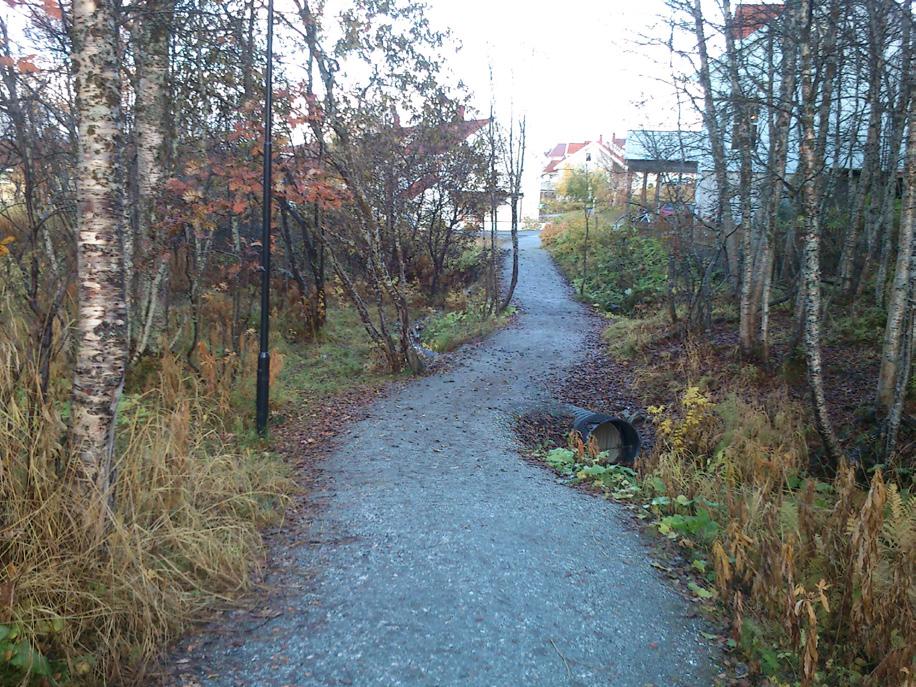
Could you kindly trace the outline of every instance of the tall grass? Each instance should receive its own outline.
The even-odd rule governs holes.
[[[884,480],[879,470],[865,483],[858,481],[852,468],[844,465],[833,479],[822,481],[808,473],[805,413],[783,393],[754,404],[733,395],[718,404],[692,386],[672,409],[650,408],[657,425],[657,443],[651,456],[640,465],[640,472],[663,531],[680,543],[707,573],[732,617],[733,639],[751,659],[753,668],[777,681],[789,678],[789,684],[912,686],[916,623],[913,610],[916,598],[916,501],[910,492]]]
[[[261,545],[258,527],[280,516],[292,487],[282,463],[264,451],[240,449],[224,428],[218,395],[205,387],[215,380],[188,375],[173,358],[164,357],[157,385],[125,403],[120,420],[115,465],[115,498],[104,534],[95,536],[84,527],[86,509],[105,507],[78,489],[70,466],[61,411],[67,409],[63,398],[42,398],[28,376],[12,379],[12,365],[0,365],[0,552],[0,684],[142,682],[146,665],[202,611],[246,588],[259,564]],[[7,363],[16,355],[15,340],[0,339],[0,360]]]

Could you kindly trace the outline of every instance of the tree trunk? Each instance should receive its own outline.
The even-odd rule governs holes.
[[[816,426],[829,458],[837,465],[842,458],[842,452],[830,421],[824,389],[820,337],[821,317],[820,220],[819,175],[824,160],[818,160],[814,122],[816,93],[814,86],[813,29],[812,3],[800,2],[802,15],[800,48],[801,64],[801,132],[800,159],[802,168],[803,226],[803,250],[802,273],[804,296],[804,346],[808,381],[811,392]]]
[[[749,357],[754,353],[754,333],[756,329],[756,310],[751,303],[755,270],[754,266],[755,224],[752,214],[752,171],[751,160],[754,142],[750,131],[751,105],[745,98],[739,74],[738,56],[732,29],[732,12],[730,0],[723,0],[722,7],[725,20],[725,30],[726,58],[731,92],[730,99],[736,126],[734,143],[739,152],[739,190],[741,221],[741,242],[743,259],[739,305],[739,338],[742,355]]]
[[[511,205],[511,223],[510,230],[511,234],[512,256],[512,267],[509,286],[506,294],[501,303],[499,309],[501,313],[506,310],[510,304],[516,287],[518,282],[519,268],[519,251],[518,228],[518,203],[517,194],[513,194]]]
[[[901,56],[900,63],[901,77],[898,88],[897,99],[891,119],[886,171],[883,178],[881,203],[877,223],[877,230],[880,235],[880,252],[874,290],[875,304],[880,307],[883,303],[887,279],[887,270],[890,257],[894,222],[893,206],[897,183],[897,171],[908,108],[910,102],[912,53],[911,36],[911,22],[905,19],[901,31]],[[908,18],[911,14],[911,2],[907,0],[904,4],[904,16]],[[864,269],[860,278],[859,291],[863,288],[868,272]]]
[[[844,239],[840,258],[839,273],[842,293],[848,297],[852,294],[854,286],[853,280],[860,228],[864,220],[867,196],[872,190],[873,178],[878,167],[880,151],[881,108],[880,97],[881,78],[880,67],[880,51],[884,48],[878,44],[879,40],[874,15],[871,11],[869,24],[871,28],[868,42],[870,83],[867,98],[869,110],[869,120],[862,168],[856,188],[851,221]]]
[[[876,396],[876,406],[879,416],[886,416],[893,406],[899,366],[905,353],[902,349],[903,327],[912,296],[913,283],[916,278],[916,231],[913,226],[916,219],[916,98],[910,93],[909,128],[906,152],[906,188],[901,216],[895,272],[888,303],[888,312]]]
[[[128,277],[128,288],[134,267],[140,280],[136,299],[128,290],[127,299],[137,302],[138,312],[129,312],[130,319],[137,325],[130,328],[137,333],[131,342],[134,358],[140,356],[149,344],[161,298],[161,291],[168,267],[168,252],[164,242],[156,228],[157,216],[157,198],[164,175],[163,165],[167,101],[169,49],[169,34],[172,0],[151,0],[145,4],[146,11],[142,17],[137,42],[137,89],[135,105],[139,233],[133,249],[140,264],[134,265],[134,257],[129,249],[125,251],[125,265]]]
[[[518,225],[519,219],[518,207],[520,198],[526,146],[526,121],[523,117],[519,122],[519,138],[517,148],[514,139],[514,123],[510,122],[508,157],[506,161],[511,197],[511,215],[512,269],[508,291],[500,306],[500,312],[504,311],[510,304],[518,281],[519,267]]]
[[[79,134],[77,176],[77,267],[79,282],[76,358],[75,362],[70,435],[84,485],[108,498],[110,494],[116,413],[122,390],[127,356],[127,330],[121,233],[120,193],[124,182],[113,173],[117,166],[117,152],[122,139],[120,102],[119,71],[115,48],[117,37],[112,0],[75,0],[73,4],[73,62]]]
[[[704,92],[704,102],[703,119],[709,138],[713,161],[720,211],[720,242],[723,246],[730,242],[735,228],[731,204],[731,185],[728,174],[725,146],[715,102],[701,0],[694,0],[693,7],[694,25],[700,64],[699,74],[701,86]],[[736,254],[733,248],[729,252],[727,262],[733,263]],[[730,267],[730,277],[734,278],[735,274]]]
[[[769,133],[769,185],[765,210],[765,228],[762,234],[758,259],[758,288],[753,295],[752,302],[758,309],[756,336],[753,341],[753,353],[763,360],[768,360],[769,303],[779,209],[783,194],[785,180],[792,107],[795,89],[797,54],[795,47],[787,40],[783,40],[783,55],[779,90],[776,103],[770,103],[777,113],[772,119],[772,129]],[[783,36],[794,35],[794,20],[796,12],[791,6],[787,11],[783,26]]]

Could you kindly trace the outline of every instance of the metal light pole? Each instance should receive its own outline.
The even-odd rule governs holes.
[[[261,259],[260,330],[257,375],[256,412],[256,430],[262,436],[266,434],[269,405],[269,395],[270,365],[269,342],[270,272],[271,268],[270,239],[272,177],[272,106],[273,0],[268,0],[268,15],[266,55],[264,131],[263,157]]]
[[[585,165],[586,189],[585,212],[585,236],[583,254],[583,265],[582,276],[580,282],[580,297],[584,294],[585,281],[587,277],[587,263],[588,251],[589,229],[589,205],[591,200],[590,189],[590,181],[588,169],[588,162],[591,161],[591,154],[586,152]]]

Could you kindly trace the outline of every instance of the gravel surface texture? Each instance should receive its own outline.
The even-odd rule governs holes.
[[[572,488],[520,458],[512,428],[514,417],[548,401],[545,379],[575,365],[582,350],[589,314],[578,304],[533,233],[521,236],[521,271],[516,300],[522,311],[516,324],[459,353],[447,370],[408,383],[370,405],[366,420],[340,426],[341,442],[321,463],[310,501],[316,506],[304,530],[280,556],[269,579],[274,590],[258,613],[230,615],[186,641],[175,657],[180,684],[294,686],[539,686],[692,687],[713,685],[716,659],[698,635],[701,626],[688,602],[669,588],[651,565],[648,550],[620,507]]]

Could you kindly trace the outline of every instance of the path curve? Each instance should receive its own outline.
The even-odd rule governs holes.
[[[284,554],[282,615],[193,638],[197,679],[203,685],[326,686],[526,686],[705,687],[713,683],[714,667],[688,603],[669,588],[650,565],[647,550],[618,506],[562,484],[549,473],[520,459],[512,430],[512,416],[546,400],[545,377],[576,364],[588,326],[586,311],[572,300],[568,289],[534,234],[521,237],[521,266],[517,297],[522,310],[518,323],[459,355],[450,370],[413,381],[372,405],[368,417],[348,430],[339,448],[322,462],[316,497],[321,505],[300,545]]]

